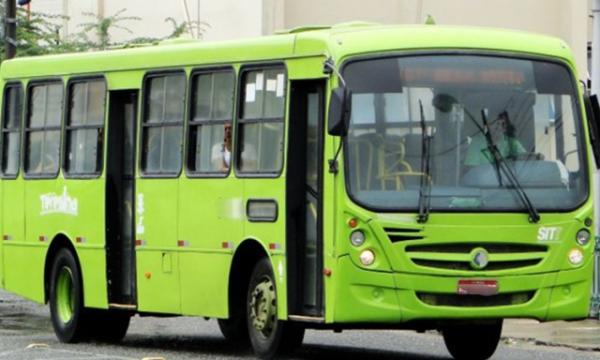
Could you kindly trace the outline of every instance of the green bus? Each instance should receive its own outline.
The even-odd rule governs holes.
[[[60,342],[91,340],[118,341],[125,336],[132,315],[215,317],[226,339],[251,345],[258,357],[270,358],[301,345],[305,329],[440,329],[448,349],[455,358],[484,359],[495,353],[504,318],[533,318],[541,321],[584,318],[588,311],[593,263],[593,175],[599,113],[597,103],[576,80],[573,58],[564,42],[554,38],[506,30],[435,26],[386,26],[353,22],[330,27],[304,27],[257,39],[214,43],[178,40],[136,48],[8,60],[2,64],[0,275],[2,289],[49,306],[53,327]]]

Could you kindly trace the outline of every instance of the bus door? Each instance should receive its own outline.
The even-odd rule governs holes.
[[[286,239],[288,270],[288,286],[289,312],[291,316],[323,317],[323,282],[322,278],[323,260],[322,231],[322,165],[324,102],[325,81],[321,80],[313,81],[292,81],[291,86],[291,93],[289,131],[289,144],[286,183],[286,200],[287,204],[286,215]]]
[[[134,201],[135,167],[135,130],[138,94],[137,90],[110,91],[109,102],[108,137],[106,175],[106,254],[109,304],[113,306],[134,305],[136,301],[135,286],[135,261],[134,250],[135,222],[133,214],[135,207]]]

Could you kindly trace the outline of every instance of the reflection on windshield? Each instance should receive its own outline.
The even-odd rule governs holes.
[[[353,62],[346,66],[344,76],[353,95],[351,121],[345,149],[349,191],[353,199],[367,207],[386,210],[418,210],[420,185],[425,175],[430,185],[430,210],[523,210],[523,205],[510,182],[503,178],[489,148],[490,139],[511,168],[534,207],[541,211],[573,209],[587,197],[587,187],[577,105],[573,92],[574,86],[568,71],[558,64],[528,60],[481,56],[444,55],[377,59]],[[430,169],[424,176],[422,152],[422,131],[419,101],[422,102],[426,130],[431,136],[429,152]]]

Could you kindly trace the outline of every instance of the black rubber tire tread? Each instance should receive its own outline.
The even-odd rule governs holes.
[[[89,336],[91,340],[107,343],[118,343],[125,337],[130,323],[131,314],[123,311],[113,310],[90,309],[88,312],[88,316],[94,325],[89,332]]]
[[[86,309],[84,308],[82,282],[81,275],[74,256],[70,250],[63,248],[57,252],[52,264],[50,280],[50,291],[49,304],[52,324],[56,335],[59,340],[64,343],[75,343],[83,340],[87,338],[89,333],[89,315]],[[65,267],[69,268],[72,275],[74,302],[73,316],[67,323],[63,323],[58,314],[56,296],[57,278],[60,270]]]
[[[484,360],[488,359],[494,354],[499,342],[502,330],[502,320],[482,323],[466,324],[449,325],[442,330],[444,341],[448,350],[455,360]]]
[[[305,328],[301,323],[292,322],[286,321],[288,322],[284,322],[286,329],[280,344],[280,354],[290,354],[297,350],[302,345],[305,333]]]
[[[268,360],[287,353],[295,349],[301,345],[304,335],[304,328],[296,323],[286,321],[276,320],[273,331],[267,338],[258,333],[251,323],[249,305],[252,291],[260,280],[265,277],[269,277],[273,284],[275,284],[275,280],[271,263],[268,258],[264,258],[257,262],[249,282],[246,303],[246,319],[250,341],[255,354],[261,359]]]
[[[218,325],[221,332],[225,339],[233,344],[237,346],[250,347],[250,341],[248,333],[248,328],[246,323],[246,319],[243,315],[241,316],[233,316],[228,319],[217,319]]]

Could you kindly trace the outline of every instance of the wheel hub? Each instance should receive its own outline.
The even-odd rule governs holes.
[[[276,296],[273,282],[269,279],[264,279],[259,283],[257,284],[251,294],[249,306],[251,322],[255,329],[260,332],[266,337],[268,337],[272,331],[276,318],[277,311],[276,304]]]
[[[65,324],[72,320],[75,306],[75,301],[73,281],[73,276],[71,270],[64,266],[59,272],[57,281],[56,300],[58,314],[61,321]]]

